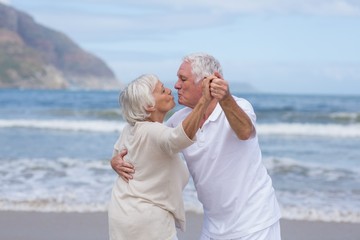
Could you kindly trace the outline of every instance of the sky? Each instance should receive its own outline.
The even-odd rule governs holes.
[[[153,73],[159,76],[162,81],[173,85],[177,79],[176,73],[184,55],[195,52],[205,52],[214,56],[221,62],[224,73],[224,79],[228,81],[231,89],[238,82],[250,83],[258,91],[267,93],[306,94],[353,94],[360,95],[360,0],[190,0],[123,0],[63,0],[59,1],[39,0],[0,0],[5,3],[32,16],[36,22],[66,34],[84,49],[103,59],[114,72],[119,80],[125,84],[145,73]]]

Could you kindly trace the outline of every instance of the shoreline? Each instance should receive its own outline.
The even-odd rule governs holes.
[[[67,213],[63,212],[38,212],[16,211],[0,211],[0,239],[33,240],[62,240],[66,239],[89,240],[96,240],[109,239],[108,234],[107,212],[76,213],[74,212]],[[345,223],[329,222],[309,221],[281,219],[281,224],[282,240],[360,240],[360,223]],[[187,222],[186,232],[178,231],[178,236],[179,240],[197,240],[201,230],[202,219],[202,215],[191,212],[186,212]]]

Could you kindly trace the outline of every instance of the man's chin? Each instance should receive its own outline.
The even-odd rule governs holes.
[[[187,106],[186,102],[185,102],[183,97],[179,96],[178,99],[178,104],[185,106]]]

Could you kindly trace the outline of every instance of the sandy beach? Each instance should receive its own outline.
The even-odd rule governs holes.
[[[108,239],[107,213],[103,212],[97,213],[52,213],[30,212],[0,211],[0,239],[4,240],[97,240]],[[335,223],[285,220],[281,220],[282,240],[360,240],[360,224],[344,223]],[[179,240],[194,240],[198,239],[202,222],[202,215],[191,213],[187,213],[187,231],[178,233]]]

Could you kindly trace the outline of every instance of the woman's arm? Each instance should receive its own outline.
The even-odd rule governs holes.
[[[210,86],[209,88],[210,80],[205,78],[202,82],[202,96],[190,114],[183,120],[182,125],[185,132],[187,136],[191,139],[193,139],[196,133],[200,126],[201,121],[205,114],[206,110],[210,103],[213,98],[210,93]]]

